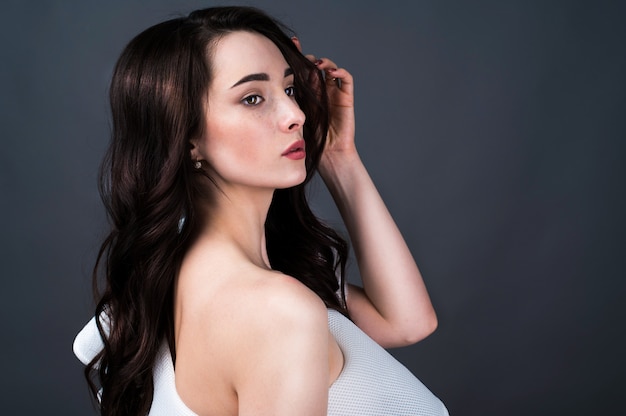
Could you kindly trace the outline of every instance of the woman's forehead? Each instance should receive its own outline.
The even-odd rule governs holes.
[[[283,78],[285,71],[289,66],[279,49],[271,40],[260,34],[252,32],[238,31],[226,35],[216,44],[212,55],[213,79],[214,83],[222,88],[230,88],[244,77],[253,74],[266,74],[270,80],[276,77]]]

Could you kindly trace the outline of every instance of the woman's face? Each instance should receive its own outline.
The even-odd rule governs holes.
[[[240,31],[225,35],[214,47],[212,59],[213,77],[208,93],[205,133],[203,137],[193,142],[192,159],[197,160],[206,160],[211,168],[211,174],[224,191],[232,187],[248,187],[273,189],[290,187],[301,183],[306,177],[303,131],[305,116],[295,101],[292,71],[279,50],[270,40],[259,34]]]

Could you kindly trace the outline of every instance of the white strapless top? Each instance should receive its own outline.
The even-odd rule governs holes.
[[[447,416],[448,412],[443,403],[426,388],[411,372],[349,320],[337,311],[329,310],[328,315],[329,328],[344,354],[344,366],[339,376],[329,389],[328,416],[410,416]],[[156,358],[153,374],[154,382],[154,395],[149,416],[198,416],[181,401],[176,390],[174,368],[170,352],[167,343],[163,343]],[[94,317],[77,336],[74,342],[74,353],[85,365],[104,348],[96,325]]]
[[[329,327],[344,355],[344,366],[338,378],[331,386],[329,392],[328,416],[379,416],[383,415],[396,416],[445,416],[449,414],[442,402],[432,393],[404,366],[352,322],[336,311],[329,309],[328,316]]]

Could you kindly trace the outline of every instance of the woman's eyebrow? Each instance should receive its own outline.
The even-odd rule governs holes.
[[[269,75],[265,73],[256,73],[254,74],[246,75],[238,81],[233,85],[232,84],[231,89],[239,85],[247,82],[256,81],[269,81],[270,79]],[[287,76],[293,75],[294,72],[292,68],[287,68],[284,72],[284,77],[289,77]]]

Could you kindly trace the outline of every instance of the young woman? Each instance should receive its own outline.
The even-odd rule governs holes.
[[[113,123],[112,141],[103,171],[102,192],[113,226],[101,249],[93,280],[101,273],[105,280],[94,318],[75,340],[75,352],[87,363],[86,374],[103,415],[183,414],[188,415],[289,415],[448,414],[441,402],[382,348],[412,344],[431,334],[438,323],[418,268],[359,157],[354,140],[353,78],[329,59],[301,55],[299,41],[286,35],[284,27],[256,9],[241,7],[207,8],[151,27],[132,40],[117,62],[110,91]],[[307,203],[304,186],[319,171],[338,205],[353,243],[364,288],[345,285],[343,274],[347,253],[347,243],[314,216]]]

